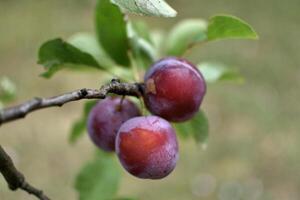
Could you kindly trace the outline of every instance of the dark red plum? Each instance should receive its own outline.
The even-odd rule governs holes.
[[[169,57],[156,62],[145,75],[144,82],[145,80],[145,93],[144,98],[146,106],[151,113],[162,117],[168,120],[168,121],[179,122],[185,121],[193,117],[196,112],[198,111],[206,91],[206,84],[202,75],[194,65],[185,60],[172,57]]]
[[[116,140],[116,152],[121,163],[126,170],[131,174],[139,178],[148,179],[160,179],[165,177],[171,173],[175,167],[178,159],[178,145],[175,132],[169,122],[157,116],[146,116],[141,117],[136,117],[126,121],[120,128]]]
[[[115,151],[115,141],[116,135],[119,129],[123,122],[127,121],[129,119],[140,115],[140,112],[136,105],[127,99],[122,100],[118,97],[109,97],[105,99],[98,102],[92,109],[89,114],[87,124],[88,128],[88,132],[91,139],[97,146],[106,151]]]

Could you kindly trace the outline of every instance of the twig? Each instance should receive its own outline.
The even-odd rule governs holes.
[[[37,197],[38,199],[43,200],[50,200],[41,190],[37,189],[26,182],[25,178],[23,174],[17,170],[13,163],[11,158],[9,156],[0,145],[0,171],[1,173],[4,177],[10,189],[14,191],[18,189],[21,189]]]
[[[143,90],[143,84],[135,83],[120,83],[120,80],[114,79],[108,84],[103,86],[99,89],[82,89],[67,93],[58,96],[47,98],[35,98],[17,106],[0,110],[0,125],[17,119],[24,118],[27,114],[40,109],[57,106],[61,106],[66,103],[83,99],[104,99],[108,93],[113,93],[113,94],[133,96],[139,97],[142,96]]]

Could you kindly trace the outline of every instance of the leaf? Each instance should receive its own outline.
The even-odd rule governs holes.
[[[114,163],[113,157],[103,152],[99,152],[97,156],[90,162],[82,168],[76,179],[75,184],[75,188],[79,193],[79,200],[106,200],[113,199],[115,196],[119,185],[120,179],[120,174],[119,167],[115,161]]]
[[[163,57],[161,56],[162,54],[162,50],[164,49],[165,45],[166,36],[165,32],[158,30],[154,31],[152,31],[151,34],[150,34],[153,45],[156,50],[156,53],[158,58]]]
[[[88,115],[91,109],[97,104],[98,100],[94,100],[86,102],[84,106],[84,110],[82,114],[82,117],[78,120],[73,123],[69,137],[69,142],[73,144],[74,143],[85,133],[87,125],[86,125],[88,117]]]
[[[95,35],[90,33],[76,33],[68,39],[68,42],[75,47],[79,49],[92,55],[97,61],[100,65],[106,67],[104,68],[108,68],[115,65],[114,61],[110,58],[99,44]]]
[[[207,141],[209,133],[209,127],[208,120],[206,117],[204,112],[203,111],[199,111],[192,119],[186,122],[182,123],[175,124],[175,127],[178,133],[185,138],[189,137],[193,137],[197,143],[200,143],[205,144]]]
[[[113,75],[117,78],[125,81],[132,80],[133,76],[131,71],[127,69],[117,65],[116,64],[106,53],[97,41],[96,37],[92,34],[88,33],[78,33],[69,38],[69,43],[81,50],[91,54],[97,61],[101,66],[105,67],[106,71],[109,72],[107,77],[103,76],[102,81],[103,79],[105,83],[105,78],[106,78],[111,81],[111,75]]]
[[[181,22],[176,25],[171,31],[168,37],[167,36],[166,47],[166,51],[167,55],[176,56],[181,56],[187,49],[191,47],[196,43],[203,41],[207,39],[206,30],[207,32],[207,22],[203,20],[199,19],[189,19]]]
[[[132,23],[128,23],[127,30],[131,48],[133,53],[133,56],[138,65],[143,68],[146,69],[157,59],[156,50],[152,44],[148,41],[138,35],[137,30],[135,30],[135,28]]]
[[[145,22],[140,20],[141,21],[131,21],[131,24],[133,28],[138,36],[144,39],[150,43],[152,43],[152,41],[149,28]]]
[[[169,17],[175,17],[177,14],[177,12],[163,0],[112,0],[112,2],[119,6],[122,10],[126,12],[131,13],[149,16]]]
[[[203,62],[205,63],[198,64],[197,67],[205,78],[206,82],[210,83],[214,83],[220,81],[231,81],[237,83],[242,83],[244,82],[244,78],[243,77],[237,70],[227,67],[224,65],[219,63],[213,62]]]
[[[38,57],[39,57],[38,63],[44,66],[47,71],[41,75],[46,78],[50,78],[53,74],[62,69],[67,68],[77,68],[82,65],[99,69],[105,69],[97,63],[93,56],[87,53],[82,51],[70,44],[66,42],[59,38],[45,42],[40,48]],[[68,64],[74,64],[72,65],[66,65]]]
[[[129,66],[129,58],[128,54],[129,46],[126,29],[126,23],[124,19],[124,15],[123,15],[118,7],[110,2],[110,0],[98,0],[96,11],[96,31],[98,40],[105,51],[116,63],[125,66]]]
[[[258,39],[258,36],[254,30],[249,24],[242,20],[236,17],[228,15],[218,15],[220,16],[215,16],[210,19],[209,22],[208,28],[207,35],[209,41],[214,40],[231,38],[250,39]]]
[[[16,96],[16,87],[12,80],[7,77],[3,76],[5,77],[0,77],[0,99],[2,103],[2,105],[6,102],[12,101]]]

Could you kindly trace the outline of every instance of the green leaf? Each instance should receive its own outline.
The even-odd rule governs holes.
[[[81,50],[85,52],[90,53],[98,62],[101,66],[105,67],[106,71],[108,72],[109,76],[105,77],[103,76],[104,83],[107,77],[110,81],[112,75],[115,77],[125,81],[132,80],[133,76],[131,71],[127,69],[117,65],[106,53],[97,41],[96,37],[92,34],[88,33],[78,33],[69,38],[69,43]]]
[[[145,22],[143,21],[131,21],[131,24],[133,28],[138,36],[144,39],[150,43],[152,43],[152,41],[150,33],[151,33],[149,28]]]
[[[252,27],[244,21],[236,17],[228,15],[218,15],[220,16],[215,16],[210,19],[209,22],[208,28],[207,35],[209,41],[214,40],[231,38],[250,39],[258,39],[258,36]]]
[[[39,50],[39,58],[38,63],[44,66],[47,71],[41,75],[46,78],[50,78],[56,72],[65,68],[78,68],[83,65],[85,66],[92,67],[98,69],[105,69],[97,63],[93,56],[85,52],[80,50],[72,45],[66,42],[59,38],[52,40],[48,41],[41,46]]]
[[[150,35],[151,36],[151,40],[155,49],[156,49],[156,53],[158,58],[161,58],[162,56],[162,51],[164,50],[165,44],[166,36],[165,32],[158,30],[154,30],[156,31],[152,31]]]
[[[123,15],[118,7],[110,2],[110,0],[98,0],[96,11],[96,28],[97,36],[98,40],[103,48],[106,52],[116,63],[124,66],[128,66],[130,62],[128,54],[129,46],[126,29],[126,23],[124,19],[124,15]]]
[[[3,103],[11,101],[16,97],[16,87],[12,80],[7,77],[3,76],[5,77],[0,77],[0,99],[3,106]]]
[[[122,10],[126,12],[131,13],[149,16],[169,17],[175,17],[177,14],[177,12],[163,0],[112,0],[112,2],[119,6]]]
[[[244,78],[237,70],[227,67],[223,64],[218,63],[214,62],[206,62],[202,63],[197,65],[197,66],[199,70],[200,70],[206,81],[206,82],[210,83],[214,83],[220,81],[230,81],[236,83],[242,83],[244,82]]]
[[[72,145],[74,143],[85,133],[87,125],[86,125],[88,117],[88,115],[91,109],[97,104],[98,100],[94,100],[86,102],[84,106],[84,110],[82,114],[82,117],[78,120],[73,123],[69,137],[69,141]]]
[[[100,65],[106,67],[104,68],[109,68],[112,66],[116,65],[113,60],[109,57],[103,49],[98,42],[96,37],[94,34],[88,33],[76,33],[68,39],[68,42],[75,47],[79,49],[92,55],[97,61]]]
[[[132,50],[133,56],[139,67],[144,67],[142,68],[146,69],[157,59],[156,50],[153,45],[148,41],[140,36],[135,28],[132,23],[128,23],[127,30],[131,48]]]
[[[99,152],[97,156],[89,163],[83,167],[76,179],[75,186],[76,189],[79,193],[79,200],[106,200],[113,199],[115,196],[119,185],[120,179],[120,174],[119,167],[113,159],[112,155],[108,155],[107,153]]]
[[[191,47],[195,44],[199,42],[204,41],[207,39],[206,30],[207,32],[207,22],[203,20],[199,19],[189,19],[181,22],[176,25],[171,31],[168,37],[167,36],[166,47],[166,51],[167,55],[176,56],[181,56],[187,49]]]
[[[177,131],[183,138],[192,137],[194,138],[197,143],[200,143],[205,144],[207,141],[209,133],[209,127],[208,120],[206,117],[204,112],[203,111],[199,111],[192,119],[186,122],[182,123],[175,124],[175,127]]]

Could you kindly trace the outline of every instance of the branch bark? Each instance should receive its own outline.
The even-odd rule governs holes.
[[[38,199],[43,200],[50,200],[43,192],[43,191],[36,188],[29,184],[25,179],[24,175],[16,169],[11,158],[10,157],[4,150],[0,145],[0,171],[3,176],[5,179],[10,189],[14,191],[18,189],[21,189],[32,195],[36,196]]]
[[[35,98],[17,106],[0,110],[0,125],[17,119],[24,118],[27,114],[40,109],[52,107],[57,106],[61,106],[68,102],[77,101],[83,99],[104,99],[108,93],[111,93],[119,95],[123,95],[139,97],[143,95],[143,84],[137,83],[121,83],[118,79],[114,79],[108,84],[103,86],[99,89],[86,89],[86,88],[67,93],[58,96],[47,98]]]

